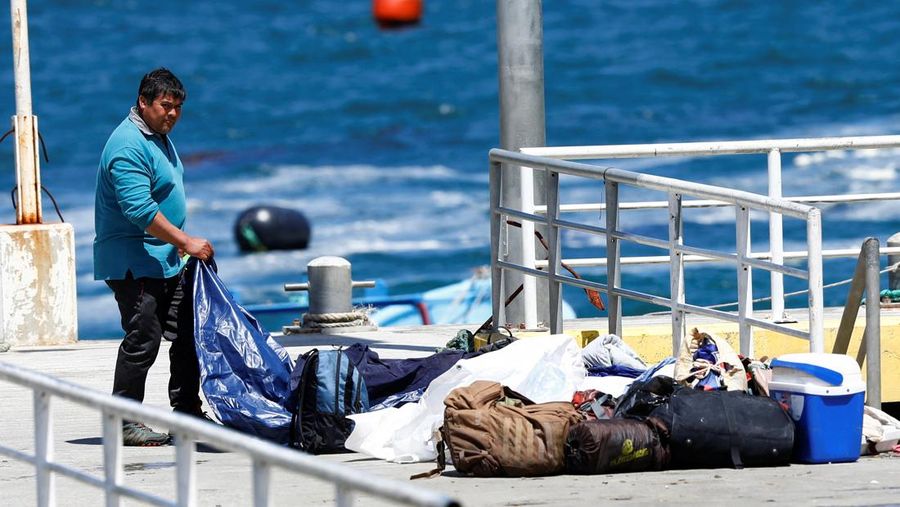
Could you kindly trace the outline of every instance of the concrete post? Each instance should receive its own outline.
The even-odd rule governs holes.
[[[893,290],[900,290],[900,271],[890,271],[888,278],[888,289]],[[887,241],[887,248],[896,247],[900,247],[900,233],[894,233]],[[893,254],[888,256],[888,266],[891,266],[900,262],[900,254]]]
[[[15,226],[0,226],[0,352],[14,345],[59,345],[77,341],[77,311],[74,242],[74,231],[71,225],[63,223],[42,224],[37,118],[32,113],[32,105],[26,0],[11,0],[11,15],[16,111],[13,121],[16,139],[17,213]]]
[[[540,0],[497,0],[499,94],[500,98],[500,140],[502,148],[513,151],[523,147],[545,146],[545,127],[542,13]],[[546,203],[544,174],[526,170],[518,171],[506,169],[502,171],[502,204],[520,210],[525,205]],[[533,327],[536,323],[527,320],[549,322],[549,287],[546,280],[539,279],[533,289],[526,283],[526,291],[530,293],[517,298],[506,308],[506,323]],[[535,240],[528,227],[518,228],[503,223],[502,227],[506,243],[500,254],[507,261],[518,264],[532,260],[526,258],[525,241],[533,246]],[[504,274],[504,300],[529,277],[507,270]],[[533,202],[528,202],[529,197],[522,193],[532,187]],[[536,228],[546,236],[546,226],[537,223]],[[522,178],[531,178],[530,184],[524,185]],[[526,301],[537,307],[526,309]],[[543,259],[543,251],[539,248],[538,255]]]
[[[55,345],[77,342],[77,312],[74,244],[74,232],[71,224],[9,225],[0,226],[0,345],[4,341],[14,346]]]

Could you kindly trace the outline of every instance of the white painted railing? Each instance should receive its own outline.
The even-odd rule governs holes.
[[[789,152],[814,152],[821,151],[900,148],[900,136],[896,135],[876,136],[782,139],[619,145],[546,147],[521,148],[521,152],[528,155],[567,160],[596,160],[634,158],[719,156],[726,155],[766,154],[767,158],[768,176],[768,197],[777,199],[782,197],[782,181],[781,154]],[[837,203],[848,203],[884,200],[900,200],[900,193],[789,197],[793,202]],[[769,229],[770,252],[766,256],[778,265],[790,256],[783,249],[783,235],[782,218],[780,214],[770,212]],[[784,299],[783,274],[773,270],[770,274],[771,292],[771,320],[778,321],[783,319],[785,306]],[[623,204],[618,209],[645,209],[653,207],[665,206],[667,203],[629,203],[627,208]],[[860,251],[856,250],[851,253],[835,255],[837,251],[823,251],[825,257],[838,256],[855,257]],[[683,206],[702,206],[725,205],[726,203],[687,203]],[[900,253],[900,248],[882,248],[883,255]],[[583,206],[562,207],[562,211],[585,211]],[[536,211],[544,211],[546,207],[535,207]]]
[[[335,504],[344,507],[352,505],[354,492],[359,492],[402,504],[422,506],[459,506],[456,501],[448,497],[410,484],[372,475],[340,465],[189,416],[143,405],[132,400],[92,390],[4,362],[0,362],[0,379],[26,387],[34,393],[34,455],[0,444],[0,454],[29,463],[35,467],[37,488],[37,505],[41,507],[56,505],[55,473],[104,490],[107,507],[120,505],[124,496],[157,506],[194,506],[198,504],[194,454],[199,438],[215,447],[243,454],[249,457],[252,463],[253,505],[258,507],[271,505],[270,472],[276,467],[323,480],[335,484]],[[135,420],[168,427],[176,442],[176,498],[172,500],[126,486],[123,480],[122,447],[122,419]],[[52,402],[55,397],[99,410],[102,415],[104,474],[100,477],[53,460],[53,417]]]
[[[823,352],[823,291],[820,211],[816,208],[784,199],[772,198],[737,190],[586,164],[524,154],[495,148],[490,153],[491,241],[493,319],[495,327],[505,322],[501,296],[505,292],[503,271],[512,270],[549,280],[550,330],[555,333],[562,332],[561,283],[607,292],[609,332],[621,336],[622,314],[620,298],[624,297],[667,307],[672,310],[672,336],[673,354],[677,352],[685,331],[685,314],[692,313],[738,323],[741,353],[752,358],[752,329],[757,327],[809,340],[812,352]],[[808,280],[809,330],[804,331],[753,317],[752,267]],[[754,256],[750,247],[750,209],[797,218],[805,222],[807,234],[807,261],[805,270],[785,265],[783,259],[768,261]],[[738,310],[736,314],[686,303],[684,284],[684,259],[687,254],[735,264],[738,281]],[[720,201],[735,206],[736,243],[734,252],[725,252],[685,245],[682,227],[682,201],[685,196]],[[620,268],[620,240],[667,250],[670,261],[670,297],[650,294],[622,286]],[[662,239],[626,232],[619,228],[619,184],[667,193],[668,238]],[[567,229],[606,237],[607,285],[560,274],[561,250],[560,229]],[[604,181],[606,202],[606,227],[560,219],[559,174]],[[539,270],[533,261],[522,265],[500,260],[501,243],[507,217],[546,225],[549,254],[546,270]],[[501,170],[542,170],[545,176],[546,212],[542,214],[510,208],[501,203]]]

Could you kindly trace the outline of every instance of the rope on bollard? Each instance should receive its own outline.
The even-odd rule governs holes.
[[[323,313],[317,314],[307,313],[303,314],[302,321],[302,327],[305,329],[319,329],[328,328],[351,327],[371,325],[372,323],[368,316],[368,311],[365,309],[359,309],[350,312],[328,313]]]

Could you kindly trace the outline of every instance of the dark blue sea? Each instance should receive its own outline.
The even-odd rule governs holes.
[[[34,107],[51,160],[42,166],[42,180],[75,230],[80,336],[87,339],[119,336],[117,307],[104,283],[92,280],[93,186],[100,152],[107,137],[133,104],[139,79],[149,69],[164,65],[180,76],[188,91],[183,116],[172,137],[185,163],[189,208],[188,231],[213,241],[221,277],[247,304],[287,300],[281,284],[302,281],[307,261],[322,255],[340,255],[352,261],[354,279],[381,279],[392,294],[416,292],[463,280],[489,261],[487,151],[499,145],[499,125],[495,3],[487,0],[426,1],[422,23],[406,30],[381,30],[373,21],[368,0],[234,1],[45,0],[29,2]],[[796,2],[621,0],[558,0],[543,2],[547,137],[549,145],[607,144],[881,134],[896,133],[900,112],[900,2]],[[784,156],[784,195],[898,191],[897,150]],[[312,223],[313,239],[308,250],[240,255],[232,230],[238,213],[258,203],[302,210]],[[617,167],[766,193],[766,157],[614,161]],[[887,237],[900,230],[900,219],[894,202],[824,208],[826,248],[857,247],[865,236]],[[708,305],[736,300],[734,267],[703,265],[687,269],[688,302]],[[687,214],[686,243],[727,249],[735,239],[732,209]],[[14,115],[11,37],[0,32],[0,99],[8,116]],[[626,285],[663,295],[669,291],[666,267],[626,270]],[[565,256],[604,257],[603,240],[567,235]],[[622,218],[632,232],[665,236],[665,215]],[[603,188],[566,181],[563,190],[570,202],[600,202]],[[0,146],[0,191],[15,186],[11,141]],[[851,277],[853,260],[826,261],[825,283]],[[804,249],[803,225],[786,221],[786,249]],[[598,316],[579,289],[564,293],[580,316]],[[767,219],[754,216],[753,249],[766,250]],[[0,222],[16,221],[10,200],[0,198]],[[846,290],[826,290],[826,304],[842,305]],[[755,296],[767,296],[768,276],[755,275]],[[660,308],[629,302],[625,313],[646,313]],[[47,221],[57,220],[47,196],[42,210]],[[581,275],[603,281],[601,270],[584,268]],[[787,299],[788,306],[805,306],[806,297]],[[788,280],[788,290],[802,287]]]

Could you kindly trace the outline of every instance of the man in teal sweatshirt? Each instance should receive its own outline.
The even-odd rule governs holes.
[[[96,182],[94,260],[94,279],[105,281],[115,294],[125,335],[119,348],[114,376],[113,394],[143,402],[147,373],[157,357],[162,338],[171,339],[169,397],[173,410],[203,417],[199,395],[200,375],[193,334],[193,299],[184,279],[182,256],[186,254],[206,261],[215,253],[209,240],[185,234],[186,202],[183,183],[183,166],[168,135],[178,120],[186,96],[182,83],[167,69],[159,68],[145,75],[140,83],[136,105],[110,136],[102,153]],[[123,425],[124,445],[166,445],[170,435],[153,431],[144,424],[130,421]]]

